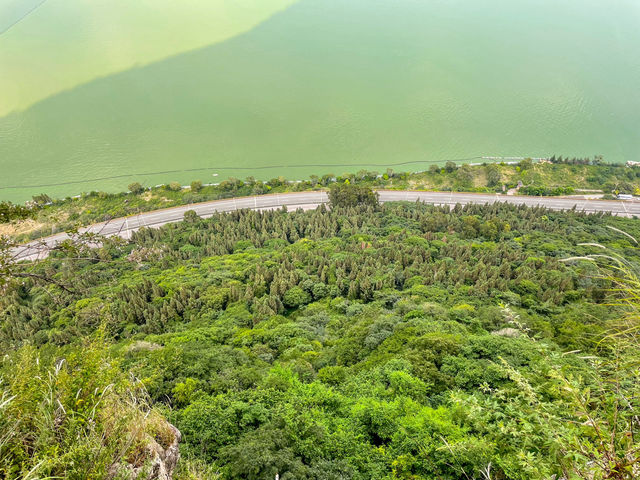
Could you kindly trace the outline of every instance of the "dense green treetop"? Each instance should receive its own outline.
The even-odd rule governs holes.
[[[194,214],[185,222],[137,232],[130,244],[114,243],[73,259],[59,251],[31,269],[57,282],[35,277],[14,279],[5,285],[0,301],[0,344],[7,355],[0,367],[6,397],[15,395],[15,362],[28,351],[57,359],[86,349],[85,339],[100,335],[117,370],[138,378],[152,404],[183,432],[182,457],[209,475],[196,477],[187,468],[180,478],[221,478],[342,479],[509,479],[588,478],[579,472],[623,472],[610,478],[631,479],[635,470],[620,459],[635,458],[627,440],[634,431],[632,416],[640,392],[632,374],[613,372],[620,388],[612,394],[601,366],[620,355],[603,341],[613,321],[622,317],[624,307],[611,305],[610,280],[601,277],[593,262],[561,260],[593,252],[595,242],[618,252],[630,263],[639,260],[634,240],[609,226],[640,237],[640,227],[636,220],[502,204],[445,208],[416,204],[375,205],[321,207],[314,211],[233,212],[202,220]],[[23,442],[0,446],[0,458],[25,472],[34,467]],[[65,476],[70,464],[62,457],[42,473]],[[41,439],[48,452],[57,451],[58,439]],[[599,444],[599,431],[606,431],[611,444]],[[625,399],[625,411],[607,416]],[[79,445],[89,457],[95,451]],[[587,395],[590,409],[582,408]]]
[[[378,195],[369,187],[365,185],[351,185],[348,180],[344,183],[334,184],[329,190],[329,203],[332,208],[341,207],[355,207],[360,205],[367,206],[376,206],[378,203]]]

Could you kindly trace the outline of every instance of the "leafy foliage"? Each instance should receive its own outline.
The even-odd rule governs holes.
[[[585,257],[593,248],[584,242],[606,244],[632,262],[638,259],[633,239],[607,227],[611,226],[637,237],[640,229],[635,220],[501,204],[447,208],[417,204],[358,205],[308,211],[235,212],[137,232],[129,246],[104,245],[93,258],[70,261],[60,253],[33,267],[35,273],[48,272],[61,284],[74,284],[72,292],[28,277],[9,281],[0,302],[0,344],[5,351],[42,354],[82,348],[81,339],[103,329],[110,340],[115,369],[138,377],[151,399],[184,434],[181,451],[192,467],[182,467],[186,479],[219,473],[222,478],[341,479],[397,478],[488,479],[607,478],[593,463],[623,458],[631,450],[624,434],[637,409],[611,416],[615,404],[637,407],[635,371],[614,368],[619,350],[602,346],[613,321],[622,317],[626,305],[610,305],[611,283],[591,261],[562,262],[568,257]],[[619,464],[608,478],[633,479],[633,466]],[[616,444],[606,451],[593,425]],[[624,362],[633,363],[631,348]]]
[[[350,183],[334,184],[329,191],[329,199],[331,207],[355,207],[359,205],[363,205],[374,206],[378,204],[378,198],[376,193],[366,186],[352,185]]]
[[[0,204],[0,223],[7,223],[16,220],[23,220],[32,217],[35,213],[33,209],[24,206],[12,204],[11,202],[2,201]]]
[[[518,164],[492,163],[459,167],[453,162],[447,162],[443,168],[434,164],[425,172],[395,172],[389,169],[381,175],[375,171],[362,170],[356,173],[328,174],[321,177],[313,176],[303,181],[291,181],[279,176],[263,182],[250,176],[243,180],[229,178],[217,184],[204,184],[195,180],[188,189],[175,182],[146,189],[138,181],[129,185],[129,193],[86,192],[79,196],[54,201],[45,194],[35,196],[33,204],[39,208],[34,213],[35,223],[19,225],[12,236],[14,240],[28,240],[94,223],[161,208],[240,196],[259,195],[289,191],[317,190],[344,183],[376,189],[400,189],[483,192],[502,192],[504,188],[514,188],[522,181],[521,193],[527,192],[532,195],[556,195],[580,193],[580,189],[586,189],[593,193],[601,192],[607,195],[614,193],[640,193],[640,168],[629,168],[619,164],[605,164],[601,158],[567,158],[552,156],[550,162],[538,163],[523,161]]]

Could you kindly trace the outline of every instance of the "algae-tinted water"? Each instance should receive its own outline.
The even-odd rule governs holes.
[[[301,0],[246,32],[219,43],[97,79],[39,101],[26,110],[0,118],[0,199],[23,200],[40,191],[59,196],[91,190],[121,190],[134,180],[150,185],[176,180],[184,183],[199,178],[206,182],[229,176],[267,178],[282,175],[295,180],[313,174],[350,172],[365,167],[380,170],[397,163],[396,170],[423,170],[432,162],[486,156],[604,155],[610,161],[640,160],[640,4],[632,0],[597,1],[591,0],[485,0]]]

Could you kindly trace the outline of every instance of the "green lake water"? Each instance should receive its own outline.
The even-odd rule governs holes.
[[[11,76],[9,85],[17,85],[28,64],[32,94],[40,81],[52,93],[22,108],[17,107],[0,117],[0,199],[23,201],[40,192],[60,197],[92,190],[120,191],[134,180],[150,186],[171,181],[188,182],[197,178],[210,183],[229,176],[267,179],[281,175],[294,180],[318,174],[374,169],[424,170],[433,162],[450,160],[476,161],[483,156],[603,155],[608,161],[640,160],[640,2],[633,0],[303,0],[282,2],[238,27],[207,45],[193,48],[185,41],[184,51],[151,52],[149,60],[109,73],[96,62],[94,79],[83,71],[76,84],[61,82],[57,92],[49,85],[60,80],[54,61],[35,78],[30,58],[0,66],[0,76]],[[7,6],[0,30],[20,18],[20,10],[5,0]],[[17,41],[12,39],[12,57],[2,54],[16,25],[0,36],[0,58],[15,58]],[[45,33],[56,37],[56,15],[49,15],[50,27]],[[46,7],[54,10],[66,0],[47,0]],[[82,34],[103,37],[111,32],[89,30]]]

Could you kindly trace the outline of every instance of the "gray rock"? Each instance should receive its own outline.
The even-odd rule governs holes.
[[[166,448],[159,444],[156,439],[149,437],[149,442],[145,448],[149,460],[142,466],[135,466],[131,464],[115,463],[109,470],[108,478],[112,479],[117,478],[127,478],[131,480],[172,480],[174,470],[180,457],[179,448],[179,443],[181,439],[181,433],[177,428],[170,424],[168,425],[173,435],[173,441]]]

